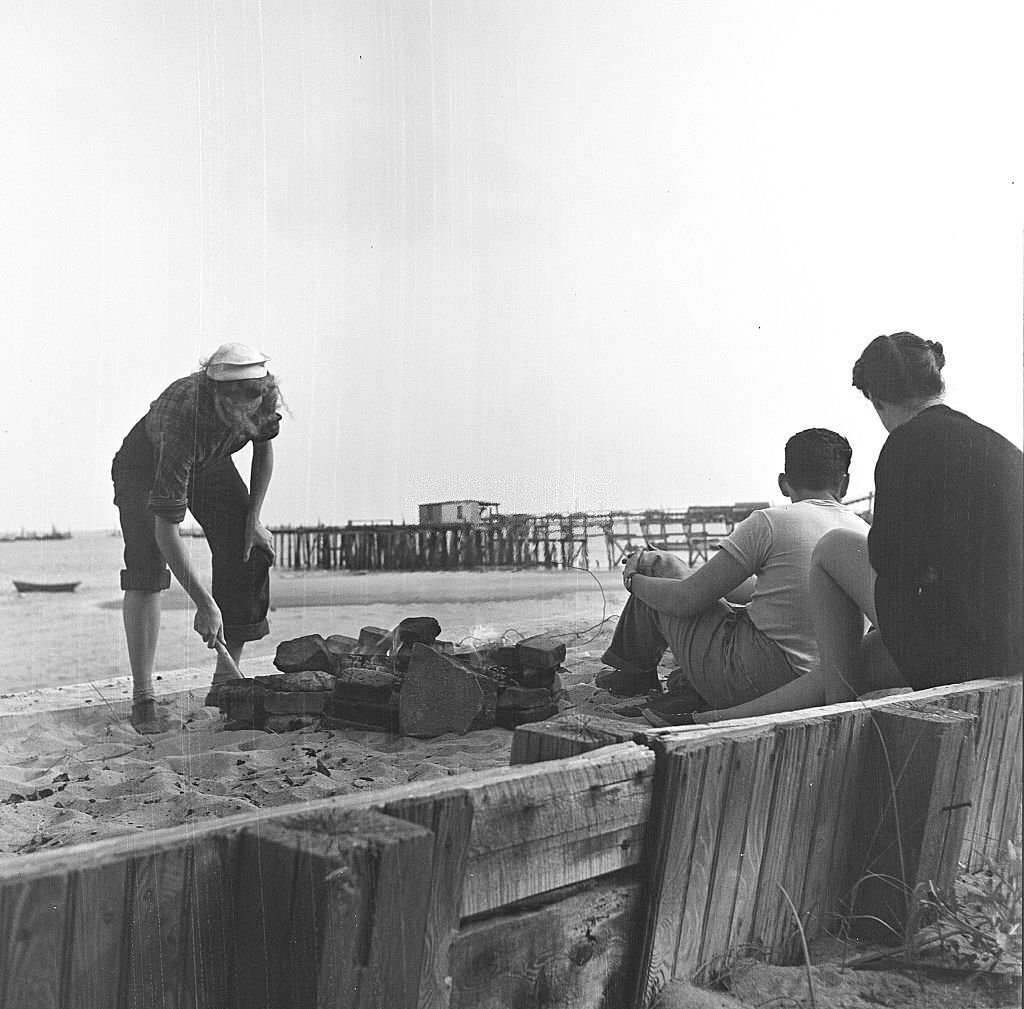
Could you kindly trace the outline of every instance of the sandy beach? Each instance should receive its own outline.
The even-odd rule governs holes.
[[[423,740],[357,730],[227,731],[219,710],[202,705],[216,658],[193,632],[191,603],[178,586],[165,593],[155,688],[179,727],[159,736],[140,737],[127,722],[131,692],[116,583],[120,542],[98,534],[61,544],[7,545],[0,559],[5,574],[79,575],[83,584],[68,596],[19,596],[11,590],[0,591],[0,804],[0,857],[272,806],[507,765],[513,733],[500,728]],[[510,642],[543,631],[567,643],[562,710],[567,714],[612,716],[622,701],[592,686],[625,595],[617,572],[523,571],[358,574],[276,570],[272,580],[271,635],[248,647],[241,666],[248,676],[275,672],[273,658],[278,642],[309,633],[356,635],[363,626],[393,627],[405,616],[430,614],[441,623],[443,639],[467,643],[501,639]],[[209,564],[204,542],[196,541],[196,564]]]

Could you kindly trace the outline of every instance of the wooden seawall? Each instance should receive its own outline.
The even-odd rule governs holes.
[[[776,963],[792,958],[797,931],[794,912],[810,937],[852,914],[901,923],[908,893],[921,880],[949,883],[958,863],[994,854],[1020,832],[1021,682],[986,681],[692,730],[623,731],[622,725],[568,720],[518,728],[510,767],[276,809],[7,860],[0,867],[0,1007],[263,1009],[312,1006],[463,1009],[645,1007],[667,981],[702,976],[740,950],[758,949]],[[870,876],[878,886],[855,886]]]

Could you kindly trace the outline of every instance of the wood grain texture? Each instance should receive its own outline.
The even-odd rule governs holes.
[[[66,874],[61,874],[27,880],[20,884],[15,878],[0,887],[0,1006],[23,1009],[62,1009],[61,987],[65,941],[68,919],[68,890]]]
[[[423,960],[419,984],[419,1009],[449,1009],[451,989],[451,946],[460,924],[463,888],[473,819],[473,806],[470,795],[464,791],[456,791],[435,799],[427,798],[400,800],[386,805],[384,811],[389,815],[421,826],[431,831],[433,838],[433,857],[423,949]]]
[[[127,965],[125,1005],[132,1008],[146,1006],[155,1009],[177,1009],[185,1004],[183,976],[188,853],[187,847],[174,847],[132,858],[128,866],[126,890],[127,925],[126,929]]]
[[[519,906],[467,923],[458,933],[452,950],[452,1009],[623,1009],[628,1006],[634,965],[638,962],[639,926],[643,916],[642,884],[634,870],[555,892],[547,903],[535,908]]]
[[[655,755],[636,744],[621,744],[563,761],[510,768],[481,785],[467,787],[474,810],[461,914],[466,917],[635,864],[640,857],[650,806]]]
[[[953,711],[906,709],[872,714],[878,737],[870,740],[858,801],[857,831],[859,839],[851,865],[851,892],[855,892],[850,929],[859,936],[884,939],[901,934],[909,912],[909,899],[917,884],[930,881],[940,889],[951,885],[954,866],[942,867],[939,862],[951,817],[959,817],[957,789],[962,789],[958,775],[961,748],[969,745],[973,716]]]
[[[93,1009],[100,1006],[118,1006],[125,938],[125,897],[127,878],[127,863],[121,861],[84,871],[73,869],[68,878],[70,905],[70,926],[66,941],[64,994],[63,1005],[69,1009]]]
[[[510,765],[524,764],[565,758],[594,750],[603,746],[634,741],[635,729],[620,722],[589,716],[585,718],[568,716],[563,716],[557,720],[518,726],[514,732],[510,756]]]

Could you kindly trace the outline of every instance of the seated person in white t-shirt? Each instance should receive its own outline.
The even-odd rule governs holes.
[[[837,527],[868,529],[865,522],[839,502],[847,490],[852,449],[845,437],[825,429],[809,429],[792,436],[785,446],[785,471],[778,476],[779,488],[793,503],[753,512],[722,541],[721,548],[705,565],[691,571],[676,556],[660,551],[643,550],[628,557],[622,578],[630,595],[602,661],[612,668],[597,675],[596,685],[623,697],[661,690],[656,668],[667,646],[679,668],[668,677],[668,696],[646,701],[645,717],[655,724],[692,724],[692,712],[725,708],[754,699],[807,673],[817,661],[817,646],[810,613],[808,582],[812,551],[823,534]]]

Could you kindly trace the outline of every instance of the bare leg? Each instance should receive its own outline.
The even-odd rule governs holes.
[[[159,592],[135,590],[125,590],[122,610],[129,658],[133,680],[133,704],[131,722],[139,733],[149,734],[167,731],[172,724],[158,713],[155,702],[155,694],[153,684],[153,673],[160,626],[161,604]]]
[[[861,646],[865,631],[865,614],[872,623],[876,621],[873,598],[875,575],[869,564],[866,533],[845,529],[835,529],[823,536],[814,551],[809,578],[811,610],[820,652],[820,664],[826,704],[851,700],[859,693],[858,669]]]

